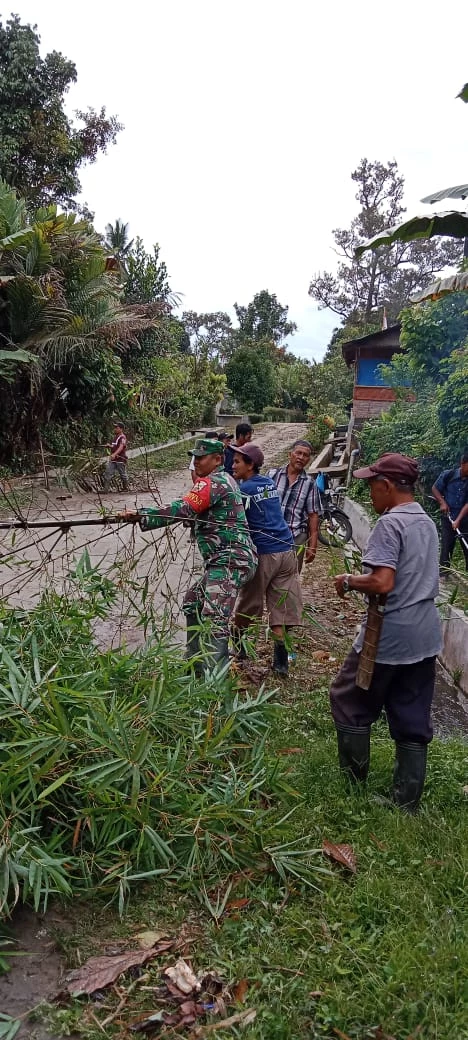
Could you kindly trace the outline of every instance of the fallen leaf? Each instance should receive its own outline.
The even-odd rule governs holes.
[[[395,1037],[391,1036],[385,1032],[383,1030],[382,1026],[377,1026],[372,1032],[373,1040],[395,1040]]]
[[[134,950],[112,956],[99,956],[91,957],[85,964],[69,973],[65,981],[65,988],[67,992],[74,996],[90,994],[103,989],[110,985],[121,975],[133,967],[143,965],[155,955],[156,950]]]
[[[250,898],[244,898],[246,897],[232,900],[227,903],[225,909],[225,913],[228,913],[233,910],[237,910],[246,908],[251,902]]]
[[[348,844],[336,844],[325,840],[322,845],[322,849],[325,855],[344,866],[353,873],[357,871],[356,858],[352,846]]]
[[[72,849],[74,852],[78,843],[80,832],[82,824],[82,820],[80,817],[77,821],[74,831],[72,843]]]
[[[234,999],[240,1003],[243,1003],[245,1000],[247,992],[249,987],[248,979],[244,978],[238,981],[232,989],[232,995]]]
[[[329,661],[329,652],[322,650],[317,650],[311,653],[312,659],[320,661]]]
[[[131,1032],[148,1032],[160,1024],[165,1023],[165,1012],[161,1010],[154,1013],[135,1023],[129,1027]]]
[[[342,1031],[334,1027],[333,1026],[333,1031],[337,1037],[338,1036],[341,1040],[351,1040],[351,1039],[348,1034],[343,1033]]]
[[[140,932],[135,935],[135,939],[138,940],[138,945],[144,949],[151,949],[162,939],[168,939],[168,932],[160,929],[154,930],[145,930]]]
[[[211,971],[204,974],[200,980],[202,991],[211,995],[215,995],[222,992],[225,984],[222,978],[216,973]]]
[[[200,991],[201,985],[191,968],[183,958],[179,958],[175,965],[165,969],[164,973],[178,989],[182,993],[187,995]]]
[[[281,755],[302,754],[305,749],[298,747],[292,747],[288,748],[284,748],[278,749],[277,754]]]
[[[228,1028],[235,1025],[240,1025],[244,1027],[251,1024],[255,1019],[257,1013],[255,1009],[250,1009],[231,1016],[227,1018],[206,1026],[203,1026],[196,1030],[194,1035],[197,1037],[202,1037],[218,1030]]]
[[[318,999],[323,995],[322,991],[314,990],[316,991],[310,991],[308,995],[310,997],[314,999]]]

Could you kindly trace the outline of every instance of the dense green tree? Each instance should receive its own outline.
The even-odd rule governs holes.
[[[278,348],[288,336],[293,335],[297,328],[296,324],[288,319],[288,306],[283,306],[278,300],[275,294],[263,290],[254,296],[253,300],[245,307],[235,303],[234,306],[239,326],[236,332],[237,341],[241,344],[245,342],[257,343],[271,340]]]
[[[448,359],[444,360],[441,364],[441,372],[444,380],[438,388],[437,399],[439,420],[453,452],[453,457],[458,458],[460,454],[468,450],[468,336],[464,346],[452,352]]]
[[[230,359],[226,367],[225,372],[229,389],[246,412],[262,412],[265,406],[274,402],[277,386],[277,382],[274,364],[272,360],[270,344],[258,344],[250,343],[238,348]]]
[[[225,364],[232,353],[234,344],[232,323],[228,314],[224,312],[197,313],[193,311],[183,312],[181,320],[189,337],[193,354],[197,357],[203,357],[221,366]]]
[[[468,292],[451,294],[436,302],[428,302],[412,308],[405,309],[402,315],[401,344],[405,348],[411,369],[428,377],[436,384],[445,381],[445,371],[440,363],[464,344],[468,335]]]
[[[336,229],[333,233],[335,249],[340,261],[336,273],[321,272],[314,275],[308,292],[321,308],[330,308],[346,322],[358,328],[376,321],[380,327],[383,309],[386,308],[389,322],[394,321],[414,293],[425,287],[429,278],[446,267],[457,263],[461,257],[461,244],[444,239],[428,242],[399,242],[390,247],[383,246],[356,261],[355,250],[373,235],[398,221],[405,210],[403,203],[404,180],[395,161],[384,164],[363,159],[351,176],[358,187],[356,198],[359,204],[359,212],[348,229]]]
[[[14,14],[6,23],[0,22],[0,176],[17,189],[18,194],[34,207],[56,201],[70,207],[80,191],[79,172],[82,165],[93,161],[114,142],[121,127],[115,116],[108,116],[105,108],[75,112],[80,125],[74,125],[65,111],[65,96],[71,84],[77,81],[77,71],[74,63],[55,50],[42,58],[39,51],[40,40],[35,27],[21,24],[19,17]]]
[[[160,248],[158,244],[154,245],[151,253],[146,252],[142,238],[138,236],[126,257],[126,263],[127,277],[125,285],[125,298],[132,303],[173,302],[175,298],[171,291],[167,267],[160,257]]]

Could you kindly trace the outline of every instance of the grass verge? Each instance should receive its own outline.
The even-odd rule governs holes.
[[[279,884],[271,875],[253,882],[237,874],[228,900],[242,901],[223,913],[204,911],[185,894],[169,896],[158,884],[142,891],[123,924],[95,905],[76,928],[67,954],[73,963],[101,947],[92,937],[98,935],[101,942],[136,931],[137,926],[177,928],[184,919],[197,928],[197,940],[191,950],[193,967],[218,970],[228,981],[247,979],[246,1005],[256,1009],[258,1018],[241,1033],[245,1040],[293,1040],[307,1038],[366,1040],[372,1037],[411,1040],[467,1040],[465,967],[468,954],[466,903],[467,859],[465,783],[468,771],[468,748],[461,740],[434,741],[430,749],[428,779],[422,810],[415,819],[375,800],[389,791],[393,750],[383,721],[373,729],[371,774],[367,790],[350,792],[337,771],[334,732],[330,721],[326,683],[309,690],[293,681],[285,685],[282,698],[287,707],[270,732],[269,750],[288,763],[289,781],[303,798],[301,811],[290,819],[288,840],[303,839],[319,848],[324,839],[351,844],[358,860],[355,876],[337,868],[312,891],[299,883]],[[136,994],[122,1016],[103,1031],[97,1024],[119,1000],[111,996],[102,1012],[97,1004],[78,1005],[50,1013],[49,1022],[62,1030],[79,1029],[86,1038],[126,1036],[134,1015],[154,1004],[154,995]],[[160,968],[150,967],[150,986],[158,981]],[[209,893],[213,906],[219,905],[223,890]],[[292,805],[286,796],[281,812]]]

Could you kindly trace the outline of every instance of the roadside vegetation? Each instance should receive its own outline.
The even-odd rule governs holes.
[[[383,721],[374,729],[370,780],[366,791],[349,791],[337,769],[335,739],[328,706],[328,684],[349,644],[349,632],[360,603],[341,604],[330,597],[330,570],[339,564],[323,548],[305,586],[310,618],[291,678],[272,695],[266,664],[269,652],[261,643],[250,669],[223,685],[193,684],[176,649],[162,639],[133,657],[121,652],[98,653],[89,642],[91,618],[111,608],[112,592],[84,562],[78,575],[80,595],[74,602],[49,601],[31,615],[11,614],[1,619],[6,651],[1,660],[2,746],[3,879],[12,866],[21,895],[40,906],[62,894],[68,927],[56,936],[69,966],[77,966],[93,954],[135,947],[135,934],[147,928],[175,937],[190,932],[189,956],[195,971],[213,970],[230,986],[243,982],[230,1010],[255,1009],[257,1017],[241,1031],[246,1040],[349,1037],[353,1040],[466,1037],[464,975],[468,941],[464,903],[468,867],[465,832],[468,749],[462,738],[436,739],[431,746],[428,780],[420,816],[406,817],[385,802],[391,779],[393,747]],[[175,963],[170,950],[145,966],[141,987],[131,974],[97,1000],[87,997],[40,1009],[40,1017],[60,1036],[74,1030],[89,1040],[128,1036],[131,1023],[162,1006],[156,995],[163,966]],[[322,854],[323,842],[351,846],[355,872]],[[12,776],[24,775],[21,797],[13,801]],[[130,987],[121,1012],[106,1026],[99,1025],[114,1013]],[[15,876],[7,898],[15,901]]]

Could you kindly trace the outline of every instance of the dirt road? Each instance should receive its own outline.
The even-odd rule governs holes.
[[[155,613],[159,617],[164,614],[168,625],[180,628],[181,619],[180,604],[193,574],[200,571],[201,562],[188,530],[181,525],[161,531],[142,534],[137,526],[125,525],[120,527],[99,527],[73,528],[61,538],[57,531],[15,532],[16,541],[8,531],[1,544],[1,556],[14,550],[14,555],[0,561],[0,594],[14,605],[28,608],[34,605],[43,591],[52,588],[58,591],[67,587],[69,573],[85,551],[89,553],[89,563],[124,588],[130,589],[132,582],[140,590],[146,582]],[[144,506],[164,503],[180,496],[191,485],[187,468],[179,469],[169,474],[162,474],[152,491],[128,495],[114,494],[101,498],[92,494],[73,495],[64,501],[63,492],[54,491],[28,511],[28,519],[47,519],[70,520],[102,514],[103,506],[114,513],[125,507]],[[114,646],[124,643],[130,647],[141,644],[144,638],[142,627],[137,627],[135,611],[129,609],[128,595],[124,592],[116,605],[111,621],[98,622],[96,631],[101,645]],[[266,465],[285,455],[294,440],[306,434],[306,424],[271,424],[260,426],[254,440],[264,451]],[[151,456],[151,465],[155,465],[156,456]]]

